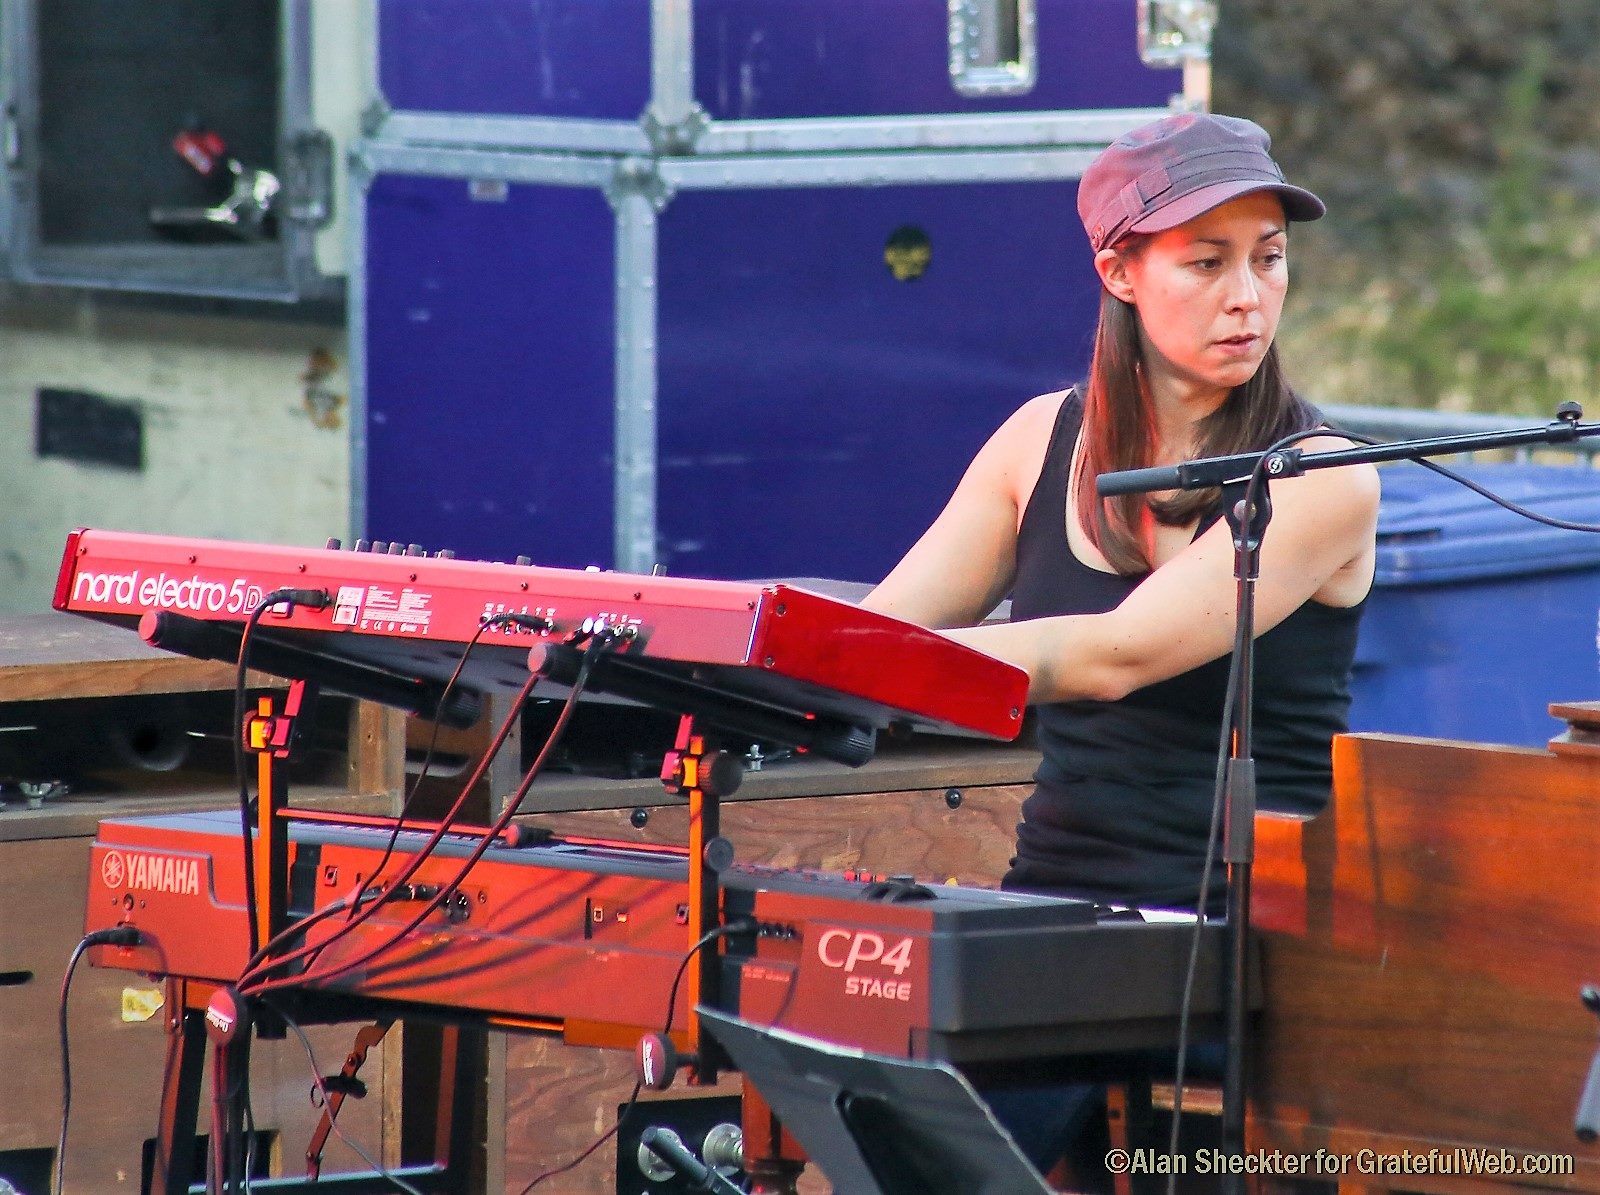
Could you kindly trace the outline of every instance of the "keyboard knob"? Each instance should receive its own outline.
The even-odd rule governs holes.
[[[362,552],[369,551],[371,547],[371,542],[363,538],[358,538],[353,545],[353,550],[357,552]]]
[[[520,555],[515,558],[515,565],[520,566],[531,566],[533,562],[531,557],[526,555]]]
[[[414,557],[421,557],[426,556],[426,552],[422,545],[413,543],[408,545],[405,554]]]
[[[370,551],[376,554],[386,554],[389,547],[388,541],[380,541],[374,540],[371,544]]]
[[[447,549],[442,549],[435,552],[435,557],[439,559],[454,559],[456,554],[453,550]]]
[[[329,537],[325,544],[325,550],[336,551],[342,549],[342,541],[337,537]]]
[[[405,546],[397,541],[393,541],[388,546],[388,555],[405,555]]]

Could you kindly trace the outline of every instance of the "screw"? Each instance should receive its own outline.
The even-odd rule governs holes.
[[[954,810],[960,807],[963,801],[963,796],[960,790],[955,788],[948,788],[944,794],[944,799],[945,803],[949,809]]]

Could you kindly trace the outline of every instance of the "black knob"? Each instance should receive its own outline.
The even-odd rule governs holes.
[[[419,544],[413,543],[407,546],[405,555],[416,557],[421,557],[426,556],[426,552],[423,546]]]
[[[637,807],[631,813],[629,819],[632,826],[637,829],[642,829],[647,825],[650,819],[650,814],[648,809],[641,807]]]
[[[733,843],[725,837],[718,835],[708,840],[703,847],[703,858],[707,867],[714,873],[720,874],[732,866],[735,859],[735,848]]]
[[[743,781],[744,769],[743,758],[731,752],[710,752],[703,758],[700,777],[702,789],[716,796],[729,796],[737,791]]]
[[[533,562],[531,557],[526,555],[518,555],[515,559],[514,563],[518,566],[531,566]]]
[[[325,550],[329,550],[336,551],[342,549],[342,541],[337,537],[329,537],[325,544]]]

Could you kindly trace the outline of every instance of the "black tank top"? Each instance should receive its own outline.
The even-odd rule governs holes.
[[[1225,657],[1112,702],[1079,701],[1040,705],[1035,712],[1042,757],[1033,794],[1025,801],[1008,887],[1060,891],[1112,903],[1193,909],[1197,897],[1209,828],[1228,662]],[[1347,727],[1350,673],[1362,604],[1340,609],[1309,600],[1255,642],[1254,734],[1259,802],[1261,808],[1308,815],[1323,808],[1331,788],[1331,739]],[[1089,567],[1073,555],[1066,536],[1066,503],[1070,464],[1083,419],[1081,401],[1074,390],[1063,400],[1040,475],[1019,527],[1011,620],[1103,612],[1116,607],[1148,574],[1124,576]],[[1216,908],[1223,892],[1222,868],[1214,867],[1209,907]],[[1197,535],[1221,517],[1217,509],[1202,519]]]

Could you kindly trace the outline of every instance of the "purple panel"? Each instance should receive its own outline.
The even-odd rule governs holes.
[[[948,6],[938,0],[696,0],[695,63],[697,97],[714,119],[764,119],[792,117],[1165,106],[1170,96],[1182,90],[1181,70],[1150,70],[1137,54],[1135,0],[1038,0],[1038,82],[1030,92],[1012,98],[966,98],[954,90],[948,74]]]
[[[1074,209],[1075,184],[1053,183],[680,193],[661,216],[660,441],[659,525],[663,559],[677,575],[729,576],[820,575],[861,580],[879,579],[938,513],[968,461],[995,427],[1028,397],[1074,381],[1086,365],[1099,291]],[[923,229],[932,248],[929,269],[915,281],[896,282],[884,261],[885,242],[903,225]]]
[[[504,202],[474,202],[464,181],[385,176],[371,186],[367,207],[367,536],[454,550],[465,558],[507,559],[526,553],[542,564],[576,567],[610,561],[612,549],[613,216],[601,194],[586,189],[511,187]]]
[[[649,0],[380,0],[378,23],[380,86],[390,106],[406,110],[636,120],[649,102]]]

